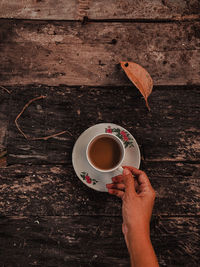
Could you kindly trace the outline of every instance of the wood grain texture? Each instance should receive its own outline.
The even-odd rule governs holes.
[[[9,104],[10,94],[6,90],[8,89],[0,86],[0,169],[1,167],[6,165],[6,161],[5,157],[7,153],[6,151],[7,149],[7,129],[9,121],[8,122],[9,112]]]
[[[142,168],[148,175],[157,195],[151,223],[151,238],[161,266],[199,267],[200,219],[200,134],[199,122],[200,78],[199,66],[200,60],[200,4],[198,0],[187,1],[183,0],[167,1],[163,0],[91,1],[90,5],[82,13],[82,18],[77,17],[79,5],[77,1],[27,0],[11,1],[1,0],[0,5],[0,85],[6,87],[11,94],[0,88],[0,155],[7,150],[9,167],[1,168],[2,162],[6,165],[5,157],[0,158],[0,259],[2,267],[47,266],[94,267],[109,266],[129,266],[129,258],[121,230],[121,201],[115,197],[89,189],[75,175],[71,161],[72,148],[79,135],[88,127],[100,122],[111,122],[121,125],[131,132],[139,143],[142,154]],[[153,78],[155,86],[149,100],[151,112],[147,111],[143,100],[136,88],[132,85],[119,65],[122,60],[133,61],[145,67]],[[45,136],[68,130],[72,135],[66,133],[48,140],[28,141],[17,130],[14,120],[27,102],[39,95],[46,95],[45,99],[36,101],[27,108],[19,120],[19,124],[23,131],[31,137]],[[84,23],[77,20],[85,17]]]
[[[106,193],[97,192],[84,185],[76,176],[71,165],[63,166],[32,166],[14,165],[14,166],[0,169],[0,213],[3,215],[20,216],[65,216],[72,215],[121,216],[121,202],[118,198],[111,196]],[[199,196],[200,198],[200,179],[199,164],[176,163],[170,164],[165,162],[161,163],[151,162],[144,165],[142,169],[146,171],[157,193],[157,197],[153,214],[156,216],[193,216],[200,215]]]
[[[174,19],[179,20],[187,18],[199,18],[200,5],[198,0],[189,1],[181,0],[170,1],[154,0],[151,1],[147,0],[129,0],[125,1],[121,0],[120,1],[110,0],[109,3],[104,0],[92,0],[86,9],[82,9],[82,14],[89,17],[89,19],[157,19]],[[43,1],[45,0],[14,0],[10,1],[2,0],[0,4],[0,17],[3,18],[32,19],[62,20],[72,20],[77,19],[77,15],[79,7],[79,1],[69,0],[68,1],[62,0],[57,0],[56,2],[49,0]]]
[[[129,267],[129,258],[123,236],[121,230],[122,219],[119,217],[90,217],[86,216],[48,217],[18,217],[5,217],[0,219],[0,235],[1,249],[2,253],[0,257],[2,266],[43,266],[85,266],[118,266]],[[188,218],[171,217],[167,218],[162,218],[158,221],[153,221],[151,228],[151,238],[157,254],[160,266],[176,267],[180,266],[187,267],[193,266],[198,267],[199,261],[199,244],[200,238],[198,232],[200,227],[199,218]]]
[[[119,66],[119,61],[133,61],[145,67],[152,77],[155,85],[173,85],[200,84],[200,74],[199,70],[200,54],[200,38],[199,34],[200,22],[168,23],[99,23],[91,22],[85,25],[78,22],[55,22],[33,21],[7,21],[1,21],[0,36],[0,55],[1,59],[0,72],[0,76],[2,85],[8,85],[38,83],[52,85],[66,84],[69,85],[91,85],[95,86],[106,85],[130,85],[131,83],[128,79],[123,71]]]
[[[103,122],[111,122],[122,126],[131,132],[138,142],[140,146],[143,158],[147,161],[197,161],[200,157],[199,119],[200,113],[199,107],[200,95],[199,87],[189,88],[179,88],[175,87],[155,88],[149,99],[149,103],[152,111],[148,112],[143,99],[137,89],[133,87],[110,87],[102,88],[70,87],[62,86],[58,87],[30,86],[24,87],[8,87],[12,92],[9,107],[10,112],[8,138],[8,164],[71,164],[71,155],[73,146],[76,140],[82,132],[92,125]],[[18,122],[22,130],[28,135],[32,137],[39,137],[49,135],[67,130],[73,135],[71,136],[67,133],[48,140],[27,141],[17,129],[14,120],[28,101],[33,98],[41,95],[47,95],[45,99],[34,102],[27,108],[20,118]]]

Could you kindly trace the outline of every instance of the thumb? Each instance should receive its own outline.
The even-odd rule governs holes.
[[[124,167],[123,174],[123,183],[124,181],[126,191],[130,191],[129,190],[134,192],[135,193],[136,193],[134,183],[134,178],[132,174],[129,169],[125,168]]]

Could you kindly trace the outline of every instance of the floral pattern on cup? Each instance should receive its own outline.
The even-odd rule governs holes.
[[[80,177],[81,175],[81,178],[89,184],[95,185],[98,181],[97,180],[90,177],[87,172],[81,172]]]
[[[133,147],[134,145],[133,146],[133,142],[132,138],[131,138],[129,133],[125,131],[118,128],[111,128],[109,125],[106,129],[105,127],[105,131],[106,133],[115,134],[124,144],[125,148],[129,147]]]

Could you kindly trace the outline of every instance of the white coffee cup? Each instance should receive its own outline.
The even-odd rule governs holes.
[[[86,157],[88,162],[91,166],[93,168],[97,171],[103,173],[109,173],[114,171],[118,171],[121,173],[123,172],[123,168],[121,166],[125,156],[125,149],[124,145],[120,139],[116,136],[112,134],[108,133],[101,133],[103,134],[99,134],[93,137],[89,142],[86,149]],[[98,139],[102,138],[103,137],[108,137],[112,139],[118,144],[120,151],[120,158],[118,162],[114,167],[107,169],[102,169],[94,165],[90,158],[89,153],[91,147],[94,142]]]

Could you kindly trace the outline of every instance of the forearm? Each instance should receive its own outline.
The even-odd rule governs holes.
[[[145,233],[138,230],[139,231],[133,232],[129,231],[127,234],[128,249],[129,249],[131,263],[131,267],[155,267],[159,266],[158,263],[153,247],[151,243],[150,236],[148,231]]]

